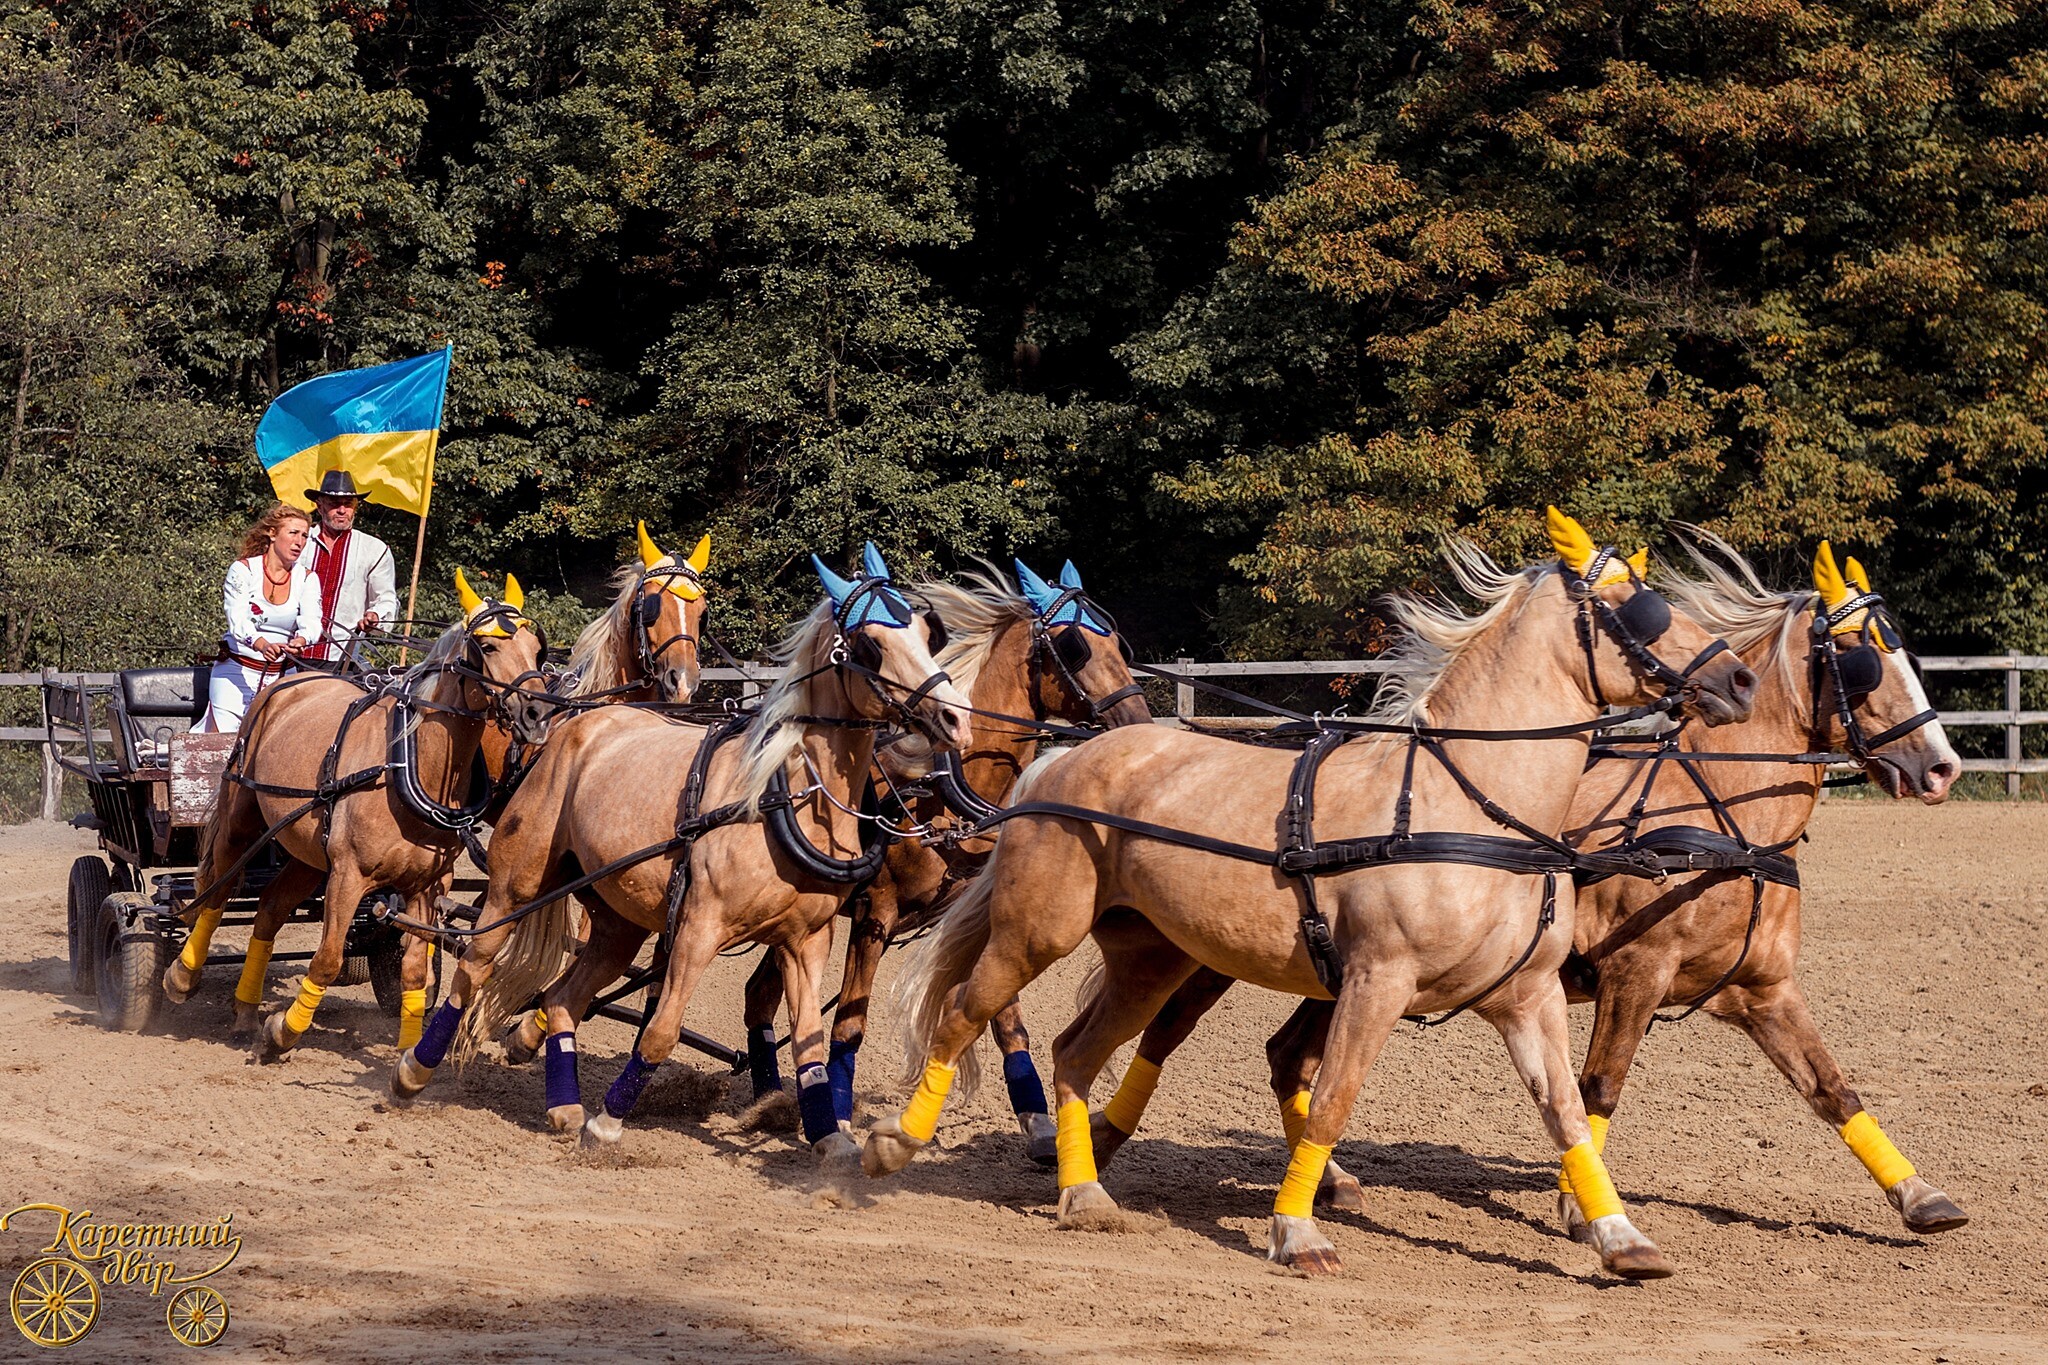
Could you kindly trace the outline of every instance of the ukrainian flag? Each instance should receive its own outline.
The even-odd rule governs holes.
[[[453,347],[423,356],[373,367],[318,376],[288,390],[271,404],[255,432],[257,453],[279,499],[300,508],[311,508],[306,489],[317,487],[326,470],[348,471],[368,501],[425,517],[430,496],[434,461]]]

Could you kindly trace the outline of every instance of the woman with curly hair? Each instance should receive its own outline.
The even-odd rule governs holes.
[[[227,628],[211,675],[208,710],[197,728],[203,732],[236,732],[257,690],[292,666],[292,655],[323,636],[320,583],[303,556],[311,525],[309,514],[281,502],[272,504],[245,534],[237,560],[229,566],[223,586],[223,605]]]

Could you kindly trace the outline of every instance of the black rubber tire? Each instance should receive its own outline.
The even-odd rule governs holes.
[[[96,936],[98,1015],[100,1026],[111,1031],[140,1031],[151,1022],[162,994],[161,978],[170,960],[170,942],[154,928],[154,908],[147,896],[130,892],[114,892],[103,901],[98,914]],[[132,928],[127,924],[132,912],[140,912]]]
[[[378,1002],[385,1014],[396,1018],[401,1012],[403,991],[402,980],[403,958],[409,939],[395,930],[379,938],[368,953],[369,979]],[[426,1005],[430,1011],[437,1004],[441,985],[442,952],[433,954]]]
[[[83,995],[92,994],[96,988],[96,974],[93,954],[100,906],[113,891],[112,878],[106,861],[96,855],[86,855],[75,860],[70,870],[67,892],[67,928],[70,983],[72,992]]]

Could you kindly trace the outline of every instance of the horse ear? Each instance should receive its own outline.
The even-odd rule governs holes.
[[[525,600],[523,590],[515,575],[507,571],[503,598],[504,604],[516,610],[523,609]]]
[[[1546,513],[1546,526],[1552,546],[1565,566],[1577,575],[1583,573],[1598,551],[1590,536],[1578,522],[1554,506],[1548,506]]]
[[[853,584],[827,567],[817,555],[813,554],[811,560],[814,569],[835,610],[842,606],[848,593],[852,590]]]
[[[700,540],[686,560],[688,567],[700,574],[708,568],[710,549],[710,538],[707,532]]]
[[[1016,569],[1021,594],[1037,612],[1043,613],[1060,594],[1025,564],[1020,557],[1013,561]]]
[[[1627,557],[1627,563],[1639,579],[1647,576],[1649,561],[1649,548],[1645,545],[1634,554]]]
[[[891,576],[880,552],[872,540],[865,542],[862,558],[863,570],[868,577],[887,579]]]
[[[636,522],[637,537],[640,555],[644,567],[653,568],[667,558],[652,540],[647,531],[643,520]]]
[[[1059,576],[1059,585],[1065,588],[1079,590],[1084,587],[1077,569],[1072,560],[1068,559],[1064,563]]]
[[[1824,608],[1831,610],[1847,598],[1849,590],[1837,565],[1829,541],[1821,540],[1813,560],[1813,583],[1820,595]]]
[[[1855,557],[1851,556],[1845,562],[1844,573],[1848,582],[1856,588],[1859,593],[1868,595],[1872,591],[1867,573]]]
[[[458,594],[458,600],[465,620],[473,616],[485,604],[468,582],[459,565],[455,572],[455,583]]]

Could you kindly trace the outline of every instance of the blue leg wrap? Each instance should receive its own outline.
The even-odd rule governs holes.
[[[605,1113],[615,1119],[625,1119],[636,1104],[646,1084],[652,1077],[658,1065],[646,1063],[635,1048],[623,1070],[607,1090],[604,1102]]]
[[[429,1069],[438,1068],[443,1062],[461,1019],[463,1008],[451,999],[444,999],[428,1022],[420,1038],[412,1050],[415,1063]]]
[[[829,1077],[825,1066],[814,1063],[800,1069],[798,1078],[800,1115],[806,1141],[815,1143],[838,1129]]]
[[[777,1092],[782,1088],[777,1059],[777,1047],[773,1025],[749,1032],[747,1044],[755,1100]]]
[[[546,1090],[546,1104],[549,1109],[581,1105],[574,1032],[563,1032],[549,1035],[543,1044]]]
[[[849,1040],[835,1040],[830,1045],[827,1068],[835,1117],[838,1121],[851,1122],[853,1115],[853,1082],[856,1068],[857,1054],[863,1040],[862,1036],[857,1035]]]
[[[1013,1111],[1019,1114],[1044,1114],[1049,1112],[1046,1095],[1028,1049],[1004,1054],[1004,1075]]]

